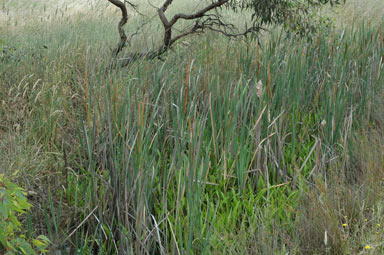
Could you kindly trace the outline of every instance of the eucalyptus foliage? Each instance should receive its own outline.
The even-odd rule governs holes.
[[[252,14],[249,23],[254,29],[253,31],[259,32],[261,30],[272,25],[281,25],[288,30],[304,36],[308,33],[312,33],[318,29],[324,22],[319,22],[320,18],[317,13],[319,8],[325,5],[335,6],[345,2],[345,0],[268,0],[239,0],[237,1],[229,0],[227,7],[239,14],[245,11],[250,11]]]

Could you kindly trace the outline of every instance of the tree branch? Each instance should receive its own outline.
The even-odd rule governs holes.
[[[164,14],[169,6],[170,5],[172,4],[173,0],[166,0],[162,7],[160,9]]]
[[[167,51],[177,41],[187,36],[204,32],[204,30],[209,30],[221,33],[226,36],[231,37],[235,37],[244,36],[250,33],[258,32],[262,28],[253,26],[240,33],[235,33],[235,25],[224,22],[220,14],[217,9],[226,4],[230,3],[233,0],[214,0],[205,7],[191,14],[179,13],[173,16],[169,21],[165,14],[168,8],[173,2],[173,0],[164,0],[163,5],[159,8],[157,8],[157,12],[164,29],[163,40],[162,45],[156,50],[151,50],[143,53],[141,52],[133,52],[128,54],[120,61],[119,65],[121,68],[141,59],[153,59],[158,58]],[[117,47],[113,50],[113,56],[116,58],[119,53],[125,45],[127,41],[127,37],[122,27],[126,24],[128,18],[127,15],[127,11],[124,3],[119,0],[107,0],[122,10],[122,17],[119,23],[120,42]],[[188,20],[196,20],[195,24],[189,29],[182,31],[174,37],[172,35],[173,26],[181,19]],[[132,7],[136,8],[136,6],[128,2]],[[116,63],[115,61],[112,67],[115,67]],[[217,12],[212,13],[214,10]]]
[[[202,9],[193,14],[187,14],[181,13],[177,14],[173,17],[169,23],[172,27],[179,19],[183,19],[188,20],[200,18],[206,15],[206,13],[223,5],[230,1],[231,0],[219,0],[216,2],[214,2]]]
[[[124,47],[126,43],[127,39],[127,37],[123,28],[123,26],[127,23],[128,17],[128,15],[126,7],[124,3],[119,0],[107,0],[111,3],[119,8],[121,8],[120,9],[122,13],[122,17],[118,25],[118,28],[120,36],[120,41],[118,45],[113,51],[113,57],[116,58],[119,53]]]

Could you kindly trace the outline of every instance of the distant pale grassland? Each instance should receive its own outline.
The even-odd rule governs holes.
[[[51,19],[67,18],[71,16],[83,16],[86,14],[91,15],[87,18],[102,18],[98,15],[107,14],[119,14],[118,10],[106,0],[46,0],[26,1],[0,0],[0,21],[1,26],[9,25],[12,26],[16,20],[22,24],[38,21],[47,21]],[[338,21],[344,23],[346,19],[349,21],[357,19],[374,19],[380,17],[384,6],[384,1],[378,0],[347,0],[346,4],[338,10],[336,16]],[[188,1],[180,0],[176,0],[171,7],[170,12],[177,10],[184,11],[193,9],[203,5],[207,1],[195,0]],[[149,2],[154,6],[160,6],[163,1],[159,0],[145,1],[133,0],[132,2],[141,6],[140,10],[145,13],[153,9],[148,3]]]
[[[105,0],[88,0],[84,1],[74,0],[62,0],[56,1],[54,0],[26,1],[0,0],[1,11],[0,22],[1,26],[6,26],[11,27],[15,25],[23,25],[36,22],[46,22],[52,20],[57,20],[77,17],[78,18],[97,18],[101,19],[113,15],[119,16],[120,12],[117,8]],[[181,1],[177,1],[170,7],[169,12],[171,13],[177,10],[194,10],[192,9],[203,5],[204,1],[195,0],[189,1]],[[150,1],[151,5],[148,4],[148,1],[137,1],[131,1],[136,4],[140,4],[140,11],[143,13],[148,13],[155,10],[152,6],[160,6],[162,2],[161,0]],[[128,8],[129,14],[132,15],[138,15]]]

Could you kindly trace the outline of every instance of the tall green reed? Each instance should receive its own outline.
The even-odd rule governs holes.
[[[291,194],[294,187],[314,175],[321,174],[328,162],[326,155],[336,153],[340,146],[346,146],[345,139],[351,127],[370,120],[369,113],[371,105],[383,82],[381,57],[384,53],[381,30],[362,26],[325,35],[319,34],[314,43],[285,38],[283,33],[274,34],[269,41],[260,46],[251,43],[247,49],[238,46],[238,42],[228,42],[222,53],[213,56],[208,53],[209,46],[194,55],[188,55],[184,58],[171,57],[164,63],[139,63],[127,73],[121,72],[106,79],[99,76],[92,81],[103,96],[89,101],[90,117],[84,122],[83,147],[88,162],[86,168],[91,177],[92,207],[98,206],[97,214],[100,224],[96,227],[100,233],[106,228],[110,228],[110,252],[121,251],[139,253],[169,253],[192,254],[212,251],[210,239],[215,227],[217,209],[222,199],[206,207],[208,190],[213,189],[234,190],[241,193],[250,189],[256,193],[265,190],[263,202],[268,204],[275,195],[274,185],[289,184],[291,188],[282,190],[280,194]],[[236,69],[231,65],[228,56],[235,57],[239,63]],[[285,219],[284,213],[277,216]]]

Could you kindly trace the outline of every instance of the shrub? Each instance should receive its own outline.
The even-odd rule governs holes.
[[[48,238],[40,234],[36,239],[28,239],[22,232],[22,225],[18,218],[21,214],[25,214],[31,207],[25,196],[26,194],[22,188],[11,182],[8,178],[3,175],[0,175],[0,253],[5,252],[6,255],[26,254],[30,255],[37,254],[36,250],[42,253],[46,253],[49,242]]]

